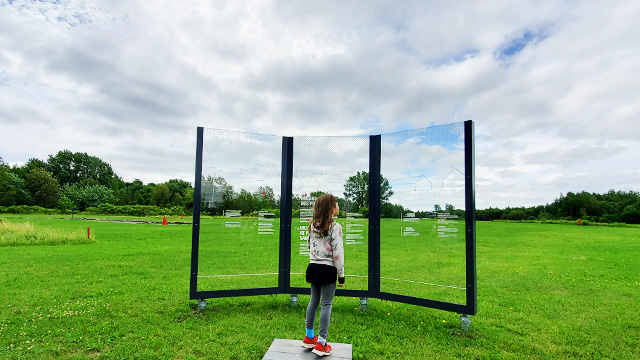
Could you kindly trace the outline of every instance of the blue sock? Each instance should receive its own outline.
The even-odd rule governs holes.
[[[310,338],[311,339],[315,338],[314,337],[314,329],[306,329],[306,336]]]

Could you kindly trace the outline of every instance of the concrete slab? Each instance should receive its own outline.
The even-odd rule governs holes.
[[[332,354],[327,357],[320,357],[315,354],[309,349],[303,348],[301,345],[303,340],[274,339],[266,354],[264,355],[263,360],[279,360],[283,359],[290,360],[300,360],[311,359],[316,360],[320,358],[324,358],[334,360],[352,360],[352,344],[337,343],[329,342],[332,348]]]

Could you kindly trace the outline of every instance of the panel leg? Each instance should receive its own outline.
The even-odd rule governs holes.
[[[206,307],[207,305],[207,301],[204,299],[199,299],[197,303],[197,306],[199,311],[203,311]]]
[[[361,297],[360,300],[360,310],[361,312],[365,312],[367,311],[368,299],[367,297]]]
[[[462,314],[460,318],[461,322],[461,326],[464,331],[467,332],[470,330],[470,324],[471,320],[469,316],[465,314]]]
[[[297,307],[298,303],[298,296],[299,295],[294,294],[290,295],[290,306],[293,307]]]

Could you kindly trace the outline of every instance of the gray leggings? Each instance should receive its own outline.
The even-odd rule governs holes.
[[[314,329],[316,312],[319,302],[321,302],[320,320],[319,327],[319,337],[327,339],[329,325],[331,316],[332,302],[335,294],[336,286],[336,282],[322,286],[311,284],[311,296],[309,304],[306,311],[306,322],[305,324],[307,329]]]

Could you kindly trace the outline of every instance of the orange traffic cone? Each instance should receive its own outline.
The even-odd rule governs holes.
[[[162,226],[163,225],[168,225],[168,223],[165,216],[163,216]]]

